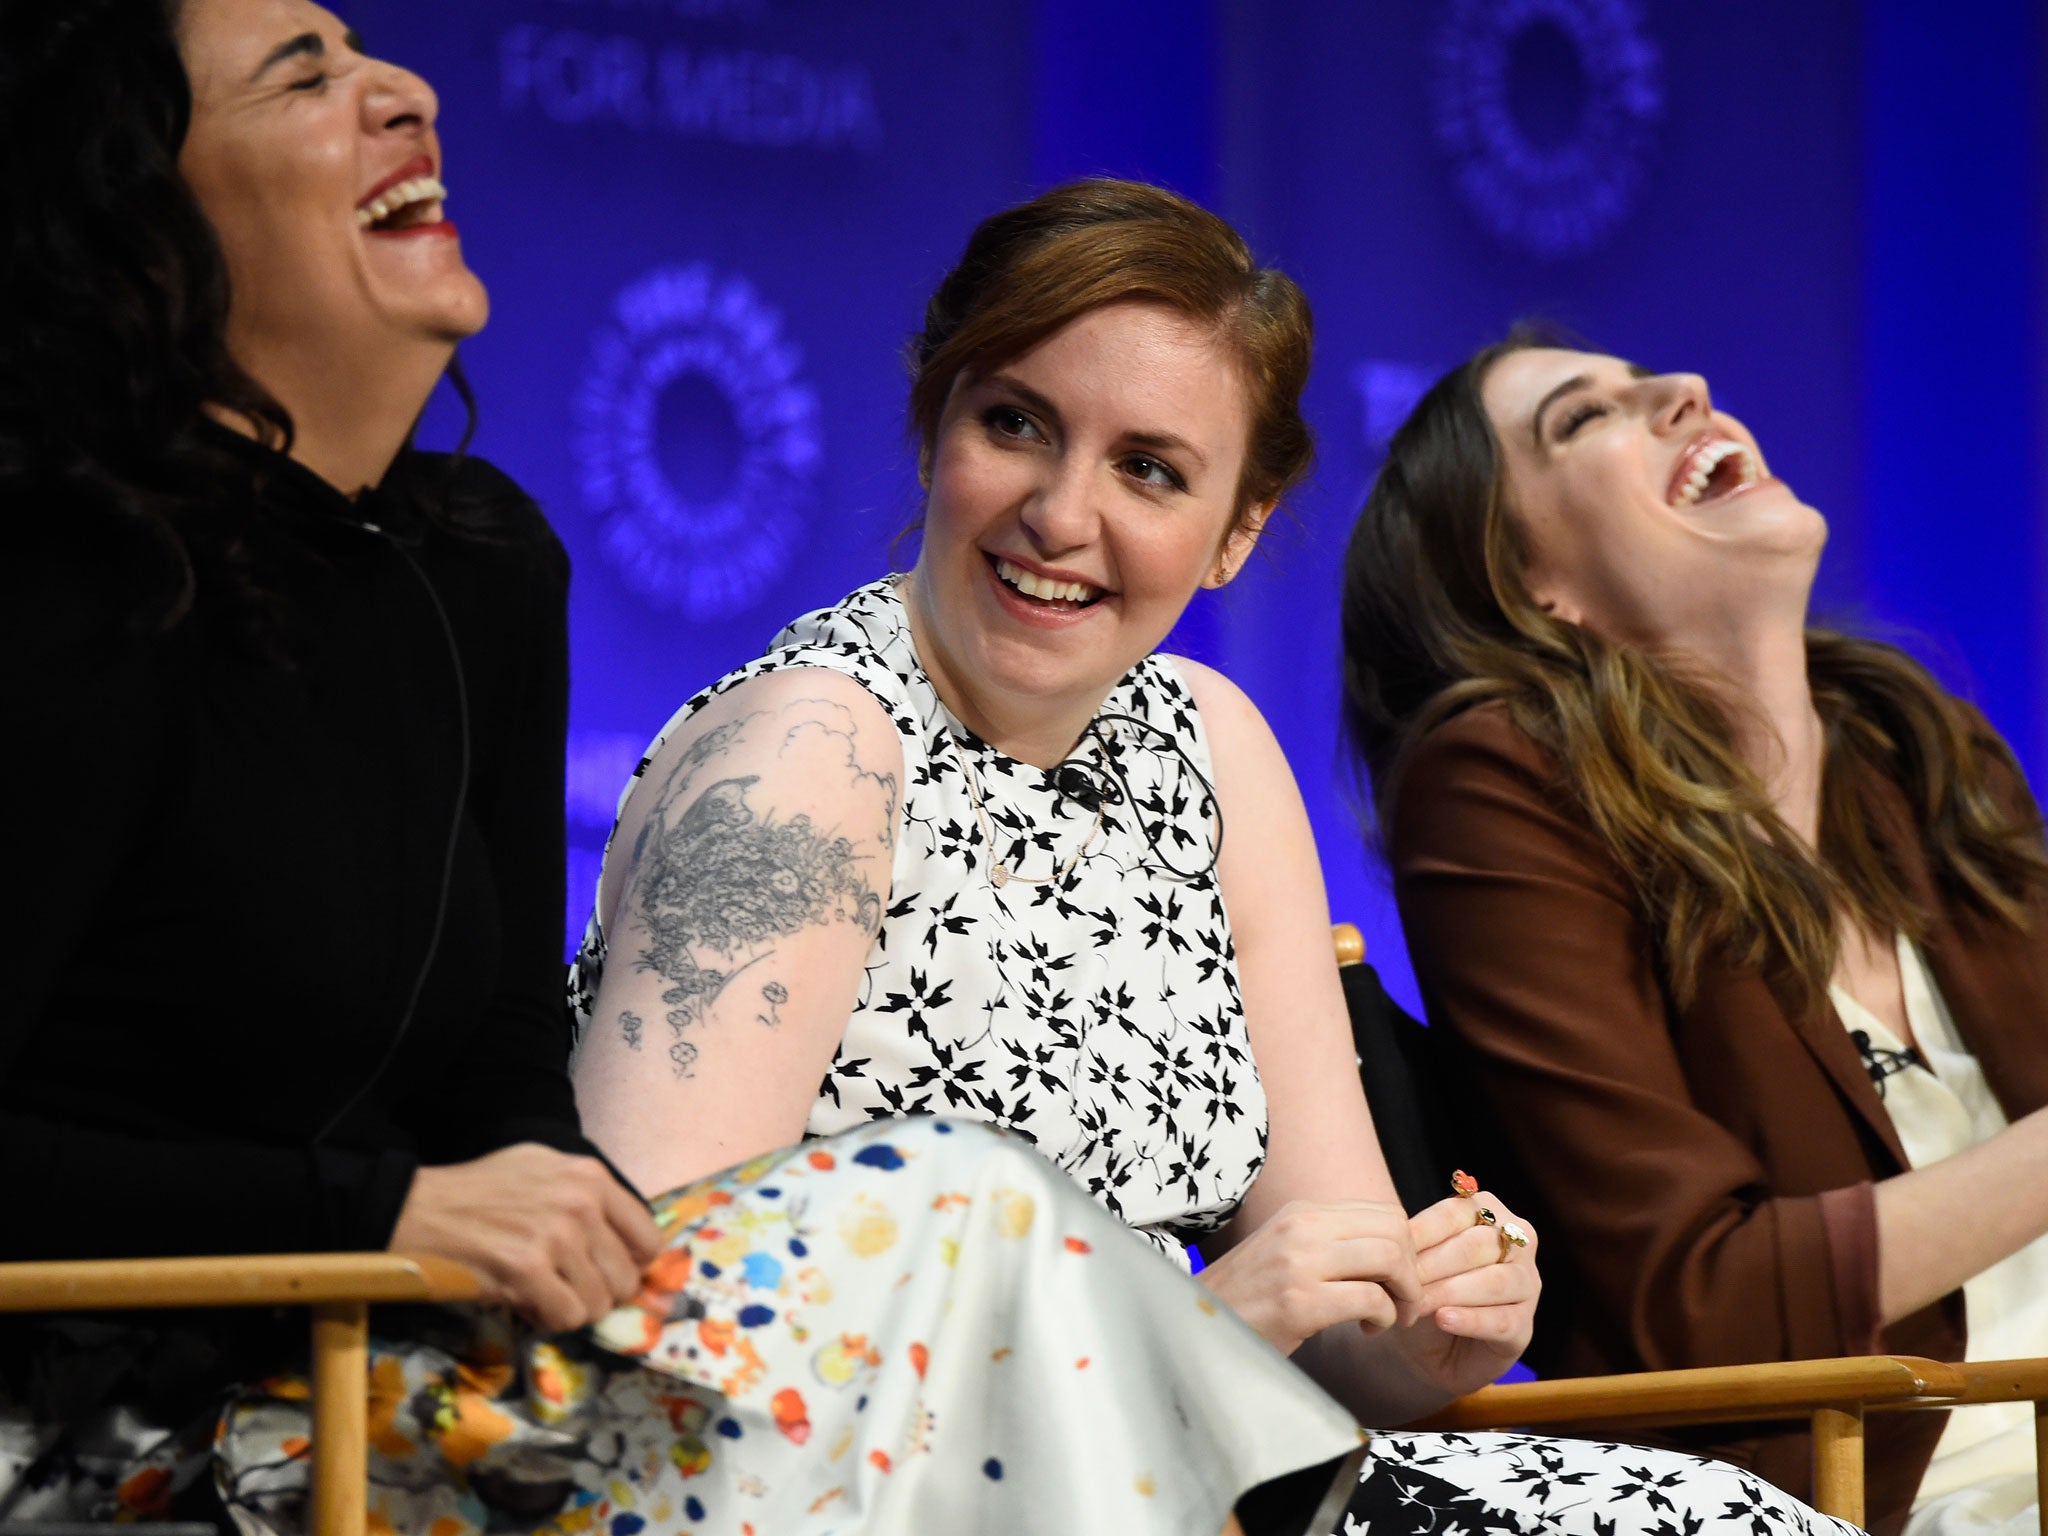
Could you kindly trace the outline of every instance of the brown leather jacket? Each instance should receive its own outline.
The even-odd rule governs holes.
[[[1538,1224],[1545,1287],[1531,1363],[1552,1376],[1885,1352],[1961,1359],[1966,1327],[1962,1292],[1879,1329],[1874,1183],[1908,1167],[1882,1102],[1837,1016],[1801,1020],[1756,972],[1710,969],[1693,1007],[1677,1010],[1626,874],[1596,835],[1550,756],[1513,725],[1503,705],[1482,705],[1448,721],[1419,743],[1399,789],[1389,846],[1399,910],[1430,1020],[1452,1034],[1453,1094],[1473,1109],[1476,1170]],[[1865,812],[1934,921],[1924,952],[1957,1023],[2011,1119],[2048,1103],[2048,891],[2026,934],[1982,918],[1935,891],[1903,793],[1880,779],[1864,786]],[[1874,1415],[1868,1429],[1867,1504],[1872,1530],[1889,1534],[1901,1525],[1946,1417],[1937,1413]],[[1803,1426],[1749,1425],[1679,1433],[1663,1440],[1750,1467],[1791,1492],[1810,1497],[1810,1440]]]

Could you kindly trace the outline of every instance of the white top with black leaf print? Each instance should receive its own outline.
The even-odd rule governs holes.
[[[1170,663],[1153,654],[1118,681],[1073,760],[1092,766],[1094,783],[1111,786],[1097,831],[1094,811],[1059,790],[1051,773],[1007,757],[962,727],[939,699],[919,661],[894,578],[871,584],[783,629],[762,658],[729,674],[684,704],[645,755],[711,699],[765,672],[810,666],[849,675],[881,703],[900,735],[905,767],[891,888],[856,1006],[806,1125],[813,1136],[900,1114],[952,1114],[996,1122],[1027,1138],[1117,1215],[1177,1256],[1180,1243],[1227,1223],[1264,1161],[1267,1109],[1247,1038],[1228,918],[1213,867],[1218,829],[1207,744],[1195,703]],[[584,1027],[604,964],[605,936],[594,915],[570,975],[571,1000]],[[991,861],[963,765],[971,762],[996,849]],[[1058,883],[1026,883],[1059,871],[1085,837],[1085,852]],[[1018,877],[1000,885],[990,878],[998,861]]]

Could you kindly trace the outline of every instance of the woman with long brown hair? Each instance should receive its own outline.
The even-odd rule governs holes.
[[[1566,1375],[1891,1350],[1955,1359],[2048,1354],[2048,869],[2040,817],[2009,747],[1898,648],[1810,627],[1807,608],[1827,525],[1770,470],[1748,429],[1713,405],[1705,382],[1517,334],[1439,380],[1397,435],[1351,541],[1344,604],[1346,728],[1370,772],[1381,833],[1425,1004],[1487,1112],[1511,1190],[1550,1235],[1534,1359]],[[1980,1411],[1874,1422],[1871,1497],[1875,1529],[1956,1529],[2033,1516],[2025,1415]],[[1805,1436],[1788,1429],[1713,1447],[1798,1492],[1808,1482]]]

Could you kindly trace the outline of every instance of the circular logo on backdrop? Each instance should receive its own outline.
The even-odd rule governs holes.
[[[610,322],[593,340],[590,366],[576,402],[577,444],[585,503],[602,522],[605,550],[632,589],[699,621],[727,618],[750,608],[788,568],[802,541],[821,453],[818,398],[801,376],[801,352],[783,336],[783,318],[744,278],[698,264],[657,268],[619,293]]]
[[[1454,165],[1459,189],[1487,229],[1512,247],[1546,258],[1584,254],[1599,245],[1628,214],[1664,108],[1661,52],[1646,32],[1638,0],[1454,0],[1435,47],[1437,134]]]

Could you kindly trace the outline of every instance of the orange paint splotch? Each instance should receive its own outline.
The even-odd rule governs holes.
[[[810,1436],[811,1426],[803,1396],[796,1389],[786,1387],[775,1393],[770,1404],[773,1419],[781,1433],[794,1444],[803,1445]]]
[[[810,1152],[806,1158],[809,1166],[820,1171],[832,1171],[836,1166],[836,1160],[831,1153],[819,1150]]]
[[[454,1419],[439,1433],[438,1442],[442,1453],[451,1465],[459,1469],[465,1468],[489,1450],[507,1440],[514,1432],[513,1422],[474,1394],[458,1392],[449,1406]]]
[[[929,1350],[923,1342],[913,1342],[908,1349],[909,1358],[919,1379],[925,1379],[929,1361]]]
[[[1092,1252],[1092,1247],[1083,1239],[1069,1235],[1064,1241],[1065,1248],[1072,1253],[1084,1255]]]
[[[132,1513],[147,1517],[161,1515],[169,1508],[172,1478],[170,1470],[162,1467],[146,1467],[124,1480],[117,1489],[117,1502],[123,1514]]]
[[[892,1472],[892,1465],[891,1460],[887,1453],[879,1449],[869,1452],[868,1461],[885,1474]]]

